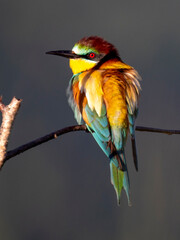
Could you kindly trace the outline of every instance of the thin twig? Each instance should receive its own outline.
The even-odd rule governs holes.
[[[173,130],[161,129],[148,127],[136,126],[136,131],[140,131],[151,132],[158,133],[162,133],[170,135],[175,134],[180,134],[180,130]]]
[[[17,148],[7,152],[6,158],[4,159],[4,163],[5,162],[11,158],[32,148],[37,146],[50,140],[55,139],[59,136],[70,132],[77,131],[84,131],[89,132],[86,126],[84,125],[74,125],[76,126],[72,126],[61,129],[53,132],[49,134],[37,139],[32,141]],[[158,133],[162,133],[170,135],[173,134],[180,134],[180,130],[169,130],[146,127],[138,126],[136,127],[136,131],[142,131]]]
[[[0,98],[0,110],[2,113],[2,123],[0,129],[0,169],[4,163],[4,160],[6,156],[6,151],[9,137],[14,120],[18,110],[20,106],[20,104],[22,100],[19,100],[14,97],[10,103],[9,105],[5,106],[2,102],[2,98]]]
[[[42,137],[36,139],[32,141],[14,149],[10,151],[8,151],[6,157],[4,161],[6,161],[15,156],[41,144],[49,141],[53,139],[55,139],[59,136],[70,132],[77,131],[88,131],[86,126],[84,125],[74,125],[76,126],[72,126],[66,127],[64,128],[53,132]]]

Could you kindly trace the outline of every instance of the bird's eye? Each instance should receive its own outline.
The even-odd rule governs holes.
[[[92,52],[88,54],[88,56],[90,59],[94,59],[96,56],[96,54]]]

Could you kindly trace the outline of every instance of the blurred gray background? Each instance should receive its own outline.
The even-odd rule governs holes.
[[[66,89],[72,73],[68,65],[68,60],[55,56],[45,55],[46,51],[61,49],[71,49],[76,41],[85,36],[94,35],[101,36],[116,46],[123,60],[137,69],[143,79],[139,114],[136,125],[175,129],[180,129],[180,25],[180,0],[122,1],[93,1],[34,0],[30,1],[24,0],[0,0],[0,93],[5,104],[9,103],[13,96],[24,99],[15,122],[9,143],[8,150],[63,127],[76,124],[73,115],[66,98]],[[123,191],[120,208],[117,206],[115,193],[110,181],[108,160],[89,133],[80,132],[67,134],[59,138],[28,151],[10,160],[4,167],[0,173],[0,239],[4,240],[61,239],[66,240],[119,239],[123,240],[132,239],[163,239],[180,240],[180,192],[179,187],[180,177],[180,136],[136,132],[139,158],[139,173],[135,172],[133,164],[130,142],[128,141],[126,149],[131,185],[131,195],[133,206],[128,208],[126,196]]]

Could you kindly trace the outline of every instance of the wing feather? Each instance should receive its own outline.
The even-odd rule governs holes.
[[[138,106],[139,94],[141,89],[139,81],[141,79],[139,75],[136,70],[132,69],[125,71],[126,87],[126,98],[128,110],[128,114],[129,128],[131,136],[132,149],[135,168],[137,171],[138,169],[138,164],[137,153],[135,135],[135,119],[137,115],[138,111]]]

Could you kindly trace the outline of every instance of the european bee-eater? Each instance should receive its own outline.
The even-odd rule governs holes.
[[[110,163],[111,182],[113,185],[117,194],[118,204],[120,203],[120,197],[122,188],[124,188],[128,199],[128,203],[130,204],[129,192],[129,182],[128,171],[126,162],[124,149],[127,138],[128,132],[130,132],[132,143],[134,162],[136,170],[138,169],[135,139],[135,132],[134,125],[138,110],[138,105],[139,93],[141,88],[139,83],[140,77],[135,69],[122,61],[115,47],[100,37],[93,36],[89,37],[86,37],[77,42],[71,51],[67,50],[50,51],[46,53],[65,57],[70,59],[70,66],[73,72],[73,76],[70,81],[68,90],[69,102],[74,112],[75,118],[80,125],[82,119],[83,119],[88,129],[104,152],[109,157]]]

